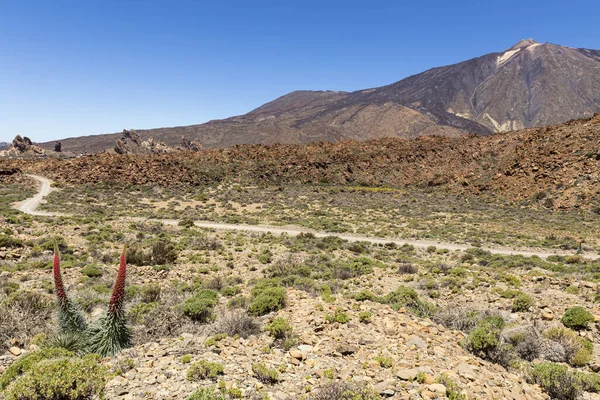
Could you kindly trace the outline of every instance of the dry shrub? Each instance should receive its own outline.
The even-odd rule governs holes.
[[[16,292],[0,301],[0,353],[10,345],[10,341],[16,339],[25,341],[34,335],[48,330],[48,325],[52,316],[52,307],[53,303],[49,297],[37,292]]]
[[[184,301],[185,297],[176,291],[162,292],[161,299],[161,304],[141,316],[140,321],[134,328],[134,344],[141,344],[156,341],[162,338],[173,337],[177,337],[184,333],[196,333],[201,331],[205,328],[194,323],[183,315],[180,305]]]
[[[414,274],[418,273],[418,267],[410,263],[403,263],[399,265],[398,269],[398,273],[401,274]]]
[[[260,333],[261,329],[259,322],[254,318],[250,316],[244,311],[236,310],[219,316],[213,327],[215,333],[224,333],[232,337],[236,335],[245,338]]]
[[[382,397],[372,389],[366,386],[354,385],[344,382],[334,382],[323,386],[310,395],[309,400],[351,400],[355,399],[366,400],[377,400]]]

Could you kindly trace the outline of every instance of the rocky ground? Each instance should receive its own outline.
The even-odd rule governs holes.
[[[122,205],[105,202],[100,213],[65,202],[71,217],[32,217],[13,210],[10,203],[30,197],[35,191],[31,182],[5,163],[0,184],[0,336],[0,374],[5,373],[17,359],[49,346],[56,332],[51,265],[55,239],[62,253],[63,277],[70,295],[91,319],[105,310],[115,277],[115,265],[123,245],[127,243],[129,263],[126,294],[127,321],[134,333],[134,346],[99,362],[113,373],[104,388],[106,399],[185,399],[201,387],[227,392],[227,398],[271,399],[342,399],[321,394],[332,383],[370,387],[378,397],[397,399],[599,399],[600,385],[600,306],[600,262],[579,257],[572,246],[566,248],[573,254],[546,258],[495,255],[475,247],[465,251],[345,241],[335,237],[318,238],[308,234],[296,237],[199,229],[184,219],[176,227],[132,218],[119,211]],[[213,292],[217,299],[204,320],[187,311],[186,303],[204,290]],[[281,290],[285,299],[271,308],[253,308],[261,288]],[[189,376],[194,366],[203,361],[222,364],[222,372],[211,378]],[[162,156],[149,159],[135,159],[135,165],[151,165],[161,159],[167,172],[176,167],[188,172],[191,185],[198,178],[186,167]],[[585,322],[574,326],[565,317],[573,307],[582,307]],[[534,374],[548,363],[564,371],[548,380]],[[595,120],[575,122],[556,129],[597,129]],[[406,208],[428,198],[433,209],[449,201],[437,195],[407,202]],[[283,337],[276,337],[271,328],[281,317],[289,327]],[[58,161],[48,170],[59,177],[73,165]],[[571,394],[558,393],[551,380],[574,386]],[[431,219],[416,213],[411,223],[429,227]],[[546,219],[539,218],[539,230],[551,230]],[[269,380],[256,367],[262,363],[272,376]],[[167,208],[180,206],[176,200],[163,199]],[[121,192],[143,190],[126,186],[116,186]],[[80,202],[98,203],[90,196],[82,196]],[[193,189],[185,186],[178,189],[185,195]],[[223,185],[214,190],[239,190]],[[586,181],[586,190],[595,187]],[[289,208],[302,207],[292,202]]]
[[[600,209],[597,201],[599,190],[598,163],[600,159],[597,144],[600,133],[600,116],[596,115],[592,118],[572,121],[556,126],[537,128],[482,137],[449,138],[445,137],[423,137],[415,140],[385,139],[363,142],[322,143],[307,145],[246,145],[220,150],[139,156],[129,155],[97,155],[68,160],[14,161],[4,159],[0,165],[8,167],[17,165],[31,171],[42,172],[60,183],[78,184],[104,182],[123,184],[157,184],[167,186],[197,186],[231,179],[243,183],[261,184],[268,183],[285,185],[293,183],[309,183],[396,187],[408,185],[447,188],[456,193],[499,196],[509,199],[556,209]]]

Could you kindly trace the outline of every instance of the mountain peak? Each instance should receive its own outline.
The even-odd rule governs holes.
[[[530,38],[529,39],[525,39],[521,40],[514,45],[506,51],[512,51],[528,47],[535,44],[539,44],[536,41]]]

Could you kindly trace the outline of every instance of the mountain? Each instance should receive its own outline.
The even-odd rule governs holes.
[[[0,150],[5,150],[9,148],[10,144],[6,142],[0,142]]]
[[[490,54],[448,66],[434,68],[386,86],[352,92],[318,91],[295,91],[272,101],[244,115],[198,125],[137,131],[143,139],[153,138],[172,146],[178,144],[182,137],[197,141],[207,148],[220,148],[238,144],[307,143],[316,141],[365,140],[387,137],[412,138],[429,135],[462,136],[468,133],[480,135],[559,123],[572,119],[590,116],[600,110],[600,51],[573,48],[547,43],[539,43],[527,38],[504,51]],[[61,140],[64,149],[76,152],[91,152],[113,147],[119,134],[81,137]],[[48,148],[52,143],[42,143],[42,147]]]

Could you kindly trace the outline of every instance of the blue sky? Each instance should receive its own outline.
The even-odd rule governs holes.
[[[194,124],[244,113],[283,94],[298,89],[353,90],[384,85],[433,67],[457,62],[495,51],[501,51],[523,38],[572,46],[600,49],[600,1],[470,1],[456,2],[432,0],[427,2],[381,1],[217,1],[165,1],[139,0],[54,1],[0,0],[0,141],[10,141],[17,133],[39,141],[89,134],[116,132],[126,128],[146,128]]]

